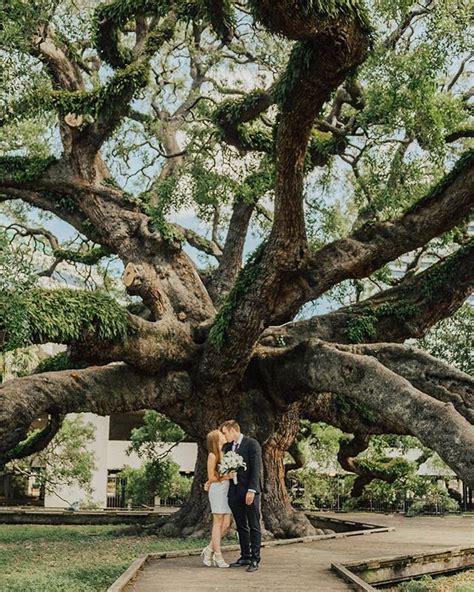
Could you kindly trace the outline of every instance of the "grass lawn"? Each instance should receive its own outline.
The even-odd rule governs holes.
[[[474,570],[469,570],[450,576],[431,577],[427,576],[420,579],[404,583],[397,587],[385,591],[388,592],[474,592]]]
[[[129,565],[135,558],[148,552],[157,551],[167,551],[204,546],[208,541],[192,539],[178,539],[158,538],[154,536],[132,536],[124,533],[130,526],[40,525],[0,525],[0,592],[89,592],[104,591]]]

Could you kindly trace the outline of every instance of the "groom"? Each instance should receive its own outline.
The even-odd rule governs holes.
[[[228,420],[221,425],[220,429],[227,441],[223,448],[224,453],[231,450],[242,456],[247,469],[240,468],[237,473],[237,486],[232,479],[229,486],[228,501],[236,523],[241,550],[241,557],[233,563],[229,567],[247,567],[246,572],[254,572],[258,570],[260,559],[261,536],[260,519],[260,497],[262,489],[261,475],[262,457],[260,444],[255,439],[245,436],[241,433],[239,423],[234,420]]]

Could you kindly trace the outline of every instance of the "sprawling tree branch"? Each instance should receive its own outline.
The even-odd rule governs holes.
[[[451,172],[422,199],[398,220],[365,225],[348,237],[334,242],[320,249],[309,257],[306,264],[298,274],[282,286],[277,306],[273,312],[272,323],[277,324],[288,321],[304,303],[317,298],[334,285],[346,279],[367,277],[386,263],[405,253],[420,247],[433,238],[461,223],[472,211],[474,203],[474,152],[467,152],[458,162]]]
[[[461,415],[474,425],[474,379],[467,374],[432,356],[424,351],[414,347],[395,344],[380,343],[368,345],[364,344],[356,346],[347,346],[348,350],[360,354],[372,356],[388,368],[406,379],[414,386],[425,393],[443,402],[452,404]]]
[[[27,238],[31,236],[36,247],[40,242],[42,252],[53,257],[53,261],[48,268],[38,272],[38,276],[45,276],[50,277],[54,272],[59,264],[64,261],[71,263],[79,263],[91,266],[97,263],[109,254],[106,250],[99,246],[88,246],[85,248],[72,248],[61,244],[56,236],[52,233],[44,228],[37,228],[27,227],[22,224],[16,223],[1,227],[7,234],[13,235],[13,237],[19,236]],[[49,243],[51,251],[50,254],[44,249],[45,242]]]
[[[342,468],[357,475],[351,493],[352,497],[359,497],[363,491],[364,487],[374,479],[380,479],[393,484],[397,475],[388,473],[380,468],[371,467],[370,469],[364,466],[358,461],[357,456],[367,449],[371,438],[368,434],[356,433],[353,438],[346,440],[341,440],[337,456],[338,461]]]
[[[348,351],[348,346],[334,346],[313,340],[291,349],[284,349],[279,353],[262,349],[255,362],[272,396],[280,397],[282,393],[288,393],[288,398],[306,397],[309,391],[316,393],[337,393],[364,406],[372,413],[391,423],[398,432],[406,431],[419,438],[423,444],[437,451],[443,460],[467,483],[474,483],[474,464],[471,452],[474,442],[474,427],[457,410],[452,403],[439,400],[421,391],[405,378],[389,369],[373,357]]]
[[[190,383],[188,375],[182,372],[165,374],[161,376],[141,373],[124,364],[114,364],[109,366],[88,368],[81,370],[69,370],[35,375],[8,381],[0,386],[0,455],[7,453],[26,438],[29,427],[33,421],[46,412],[54,414],[65,414],[75,412],[91,412],[100,415],[107,415],[113,412],[124,412],[143,409],[161,409],[164,404],[168,413],[175,407],[182,407],[181,400],[186,400],[190,393]]]
[[[322,23],[316,18],[311,23],[311,31],[309,39],[295,48],[277,90],[281,112],[277,131],[276,150],[275,216],[269,240],[253,263],[254,270],[245,270],[238,300],[229,305],[224,304],[220,318],[211,332],[211,339],[214,343],[209,349],[203,365],[203,373],[213,380],[218,375],[232,376],[241,373],[249,359],[253,347],[275,304],[275,294],[284,274],[298,270],[304,262],[307,252],[307,247],[303,205],[303,181],[305,156],[310,132],[316,116],[332,92],[365,58],[368,44],[367,35],[356,20],[341,19]],[[218,333],[225,332],[226,340],[219,339]],[[238,279],[231,298],[235,298],[235,291],[239,283]]]
[[[65,161],[46,160],[29,169],[21,170],[21,166],[32,167],[27,159],[11,157],[0,163],[0,193],[19,196],[40,208],[52,211],[72,223],[87,236],[119,256],[132,273],[131,281],[127,285],[128,293],[140,295],[156,319],[176,313],[181,321],[201,322],[210,318],[214,313],[214,307],[193,263],[183,251],[180,244],[169,239],[152,226],[150,218],[136,206],[126,202],[121,191],[107,185],[85,181],[74,174]]]
[[[51,290],[34,288],[17,295],[1,295],[0,350],[16,348],[33,344],[55,343],[69,345],[71,358],[96,364],[106,364],[110,362],[123,361],[138,369],[153,373],[167,369],[181,369],[190,367],[197,353],[197,349],[184,325],[174,317],[166,317],[160,321],[150,322],[129,313],[105,293],[68,289]],[[28,327],[28,332],[21,331],[17,336],[20,317],[22,327]]]
[[[474,289],[474,248],[471,240],[451,255],[434,264],[419,274],[407,276],[395,286],[351,306],[341,308],[333,312],[301,321],[297,321],[277,327],[270,327],[263,332],[259,341],[263,345],[277,345],[282,343],[289,346],[313,337],[336,343],[364,342],[364,343],[385,341],[402,342],[410,338],[421,338],[437,322],[449,316],[460,307]]]
[[[0,455],[0,467],[11,460],[24,458],[42,450],[50,443],[61,427],[65,415],[52,410],[48,419],[47,425],[42,428],[35,431],[27,437],[25,441],[18,443],[15,447]]]

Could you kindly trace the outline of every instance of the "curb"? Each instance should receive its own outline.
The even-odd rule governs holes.
[[[397,585],[402,581],[414,579],[427,575],[445,575],[474,566],[474,546],[461,547],[459,546],[408,555],[403,555],[376,557],[352,562],[336,563],[331,563],[331,569],[351,586],[355,590],[359,592],[376,592],[380,590],[379,586]],[[379,569],[383,572],[377,579],[373,576],[368,577],[363,575]],[[396,569],[395,575],[390,573],[389,569]],[[400,573],[401,569],[405,569],[405,573]],[[427,562],[423,563],[424,558]]]

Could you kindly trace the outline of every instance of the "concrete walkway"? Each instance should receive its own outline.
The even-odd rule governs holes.
[[[359,560],[385,556],[409,554],[455,546],[465,546],[474,544],[474,519],[460,517],[438,518],[431,517],[417,518],[406,518],[396,515],[390,515],[354,513],[334,516],[356,521],[396,527],[395,531],[376,534],[369,534],[339,539],[333,539],[263,549],[260,571],[249,575],[242,569],[227,569],[205,568],[197,556],[171,559],[150,560],[132,583],[126,588],[127,592],[317,592],[347,591],[352,589],[330,570],[331,563]],[[225,555],[228,560],[235,560],[239,554],[229,552]]]

